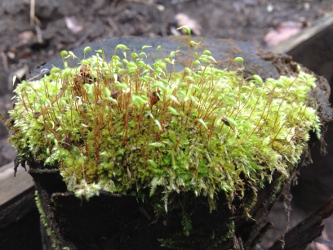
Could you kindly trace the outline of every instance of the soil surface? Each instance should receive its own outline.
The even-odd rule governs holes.
[[[26,0],[2,0],[0,4],[0,32],[1,36],[0,49],[0,112],[6,116],[6,112],[12,107],[13,86],[12,81],[14,75],[23,80],[39,65],[59,55],[60,50],[70,50],[87,43],[116,37],[133,36],[159,36],[180,35],[177,26],[186,25],[192,29],[193,34],[206,37],[223,38],[251,41],[260,48],[268,48],[279,43],[286,38],[313,24],[317,19],[333,11],[333,0],[287,0],[283,1],[275,0],[212,0],[208,1],[202,0],[99,0],[92,1],[84,0],[74,0],[70,1],[62,0],[55,1],[43,0],[34,1]],[[15,152],[6,141],[8,134],[1,120],[0,125],[0,166],[15,159]]]

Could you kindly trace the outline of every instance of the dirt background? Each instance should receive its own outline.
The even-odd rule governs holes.
[[[25,79],[32,70],[44,62],[59,55],[60,50],[70,50],[87,43],[115,37],[132,36],[144,36],[148,37],[159,36],[180,35],[176,28],[182,25],[186,25],[192,28],[193,34],[206,37],[223,38],[251,41],[262,49],[267,49],[305,28],[311,26],[317,20],[325,15],[333,12],[333,0],[230,0],[95,0],[53,0],[2,0],[0,6],[0,112],[6,116],[6,112],[12,107],[12,79],[15,74],[21,79]],[[11,161],[15,158],[15,152],[7,142],[8,133],[1,120],[0,125],[0,166]],[[313,245],[311,249],[329,249],[329,246],[319,245]]]

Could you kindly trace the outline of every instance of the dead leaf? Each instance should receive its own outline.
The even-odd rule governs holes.
[[[200,24],[195,20],[189,17],[187,14],[183,13],[178,13],[175,17],[176,21],[178,26],[187,26],[191,30],[193,34],[197,35],[201,35],[201,30],[202,28]]]
[[[79,23],[75,17],[65,17],[65,19],[66,25],[69,30],[75,34],[79,32],[83,29],[83,26]]]
[[[279,26],[274,30],[270,31],[265,35],[264,39],[265,43],[269,46],[274,46],[284,41],[297,34],[302,29],[303,25],[302,23],[298,22],[291,21],[287,21],[279,24]]]

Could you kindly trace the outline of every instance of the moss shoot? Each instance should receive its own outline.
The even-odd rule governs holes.
[[[16,107],[10,111],[12,133],[10,141],[16,148],[21,162],[27,161],[43,162],[45,168],[58,167],[69,191],[80,197],[89,198],[103,190],[117,194],[133,194],[139,196],[163,197],[164,210],[169,206],[167,200],[168,194],[190,192],[207,198],[210,209],[215,209],[218,193],[224,192],[230,205],[236,196],[241,200],[247,188],[259,189],[269,182],[276,171],[287,177],[298,162],[307,145],[310,130],[320,136],[320,124],[316,109],[309,106],[308,92],[315,87],[316,79],[311,75],[300,71],[297,77],[282,76],[278,79],[262,79],[257,75],[246,79],[243,75],[243,58],[235,58],[233,63],[239,65],[238,70],[219,69],[210,51],[196,52],[181,72],[173,71],[179,51],[172,51],[168,56],[157,58],[153,64],[146,64],[145,46],[139,51],[133,52],[125,45],[119,43],[110,61],[105,60],[103,50],[96,51],[94,56],[82,59],[77,67],[69,67],[67,58],[76,57],[72,52],[61,52],[65,69],[54,68],[41,79],[24,81],[16,87]],[[117,52],[122,51],[123,57],[118,56]],[[84,53],[91,49],[86,46]],[[195,43],[191,41],[189,47]]]

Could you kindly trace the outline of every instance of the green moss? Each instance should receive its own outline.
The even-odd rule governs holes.
[[[313,131],[320,137],[320,123],[315,109],[308,105],[308,92],[316,86],[314,76],[300,71],[297,77],[282,76],[278,79],[268,79],[264,81],[257,75],[245,80],[242,74],[242,58],[236,58],[234,63],[240,64],[237,71],[215,68],[215,60],[207,50],[193,59],[181,73],[172,71],[178,51],[172,51],[168,57],[158,59],[151,65],[145,63],[146,55],[143,50],[137,53],[126,53],[126,45],[118,45],[116,50],[124,50],[125,59],[114,54],[110,62],[103,61],[103,51],[97,52],[95,56],[81,60],[81,66],[69,68],[66,60],[72,53],[62,52],[65,69],[53,68],[50,74],[39,80],[23,81],[16,89],[16,106],[9,114],[14,122],[11,128],[13,132],[10,140],[15,146],[22,161],[29,160],[44,162],[46,166],[58,167],[69,191],[74,192],[76,196],[88,198],[104,190],[119,194],[134,194],[143,199],[146,195],[160,197],[166,211],[168,207],[168,195],[173,192],[180,193],[190,192],[207,197],[210,208],[214,210],[218,193],[224,192],[230,206],[235,197],[242,199],[246,190],[250,186],[254,193],[272,179],[274,172],[278,171],[286,177],[298,162],[309,141],[309,131]],[[245,207],[249,209],[256,200],[255,194]],[[190,228],[188,220],[184,217],[184,227]]]
[[[46,230],[46,233],[50,238],[52,245],[53,248],[57,250],[61,248],[58,245],[54,230],[52,228],[50,225],[46,215],[43,209],[43,207],[39,196],[37,191],[35,191],[35,198],[36,206],[38,210],[40,215],[40,219],[42,223]]]

